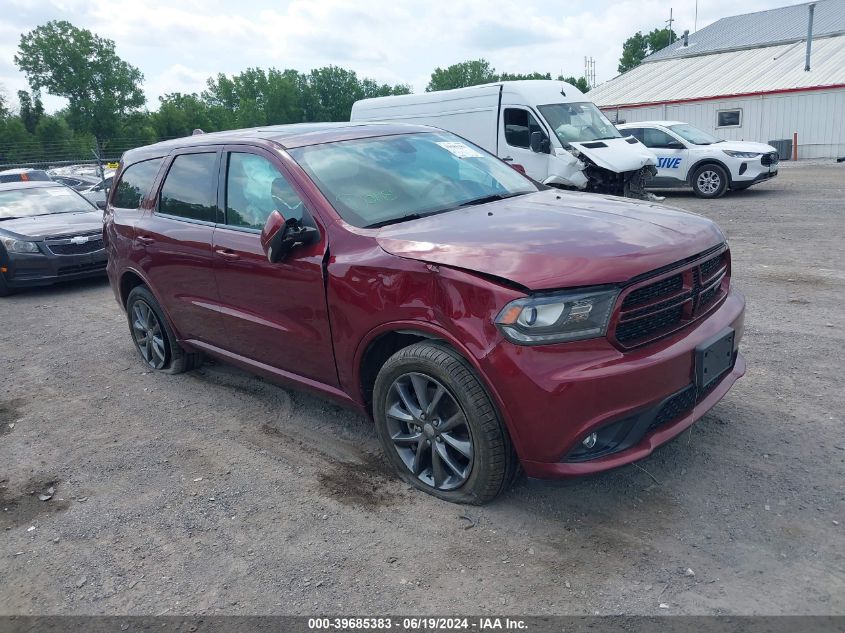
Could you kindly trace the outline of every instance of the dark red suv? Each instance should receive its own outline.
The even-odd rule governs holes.
[[[132,337],[146,364],[171,374],[198,366],[204,352],[272,379],[313,389],[372,416],[386,454],[403,479],[446,500],[481,503],[507,488],[519,464],[531,477],[553,478],[597,472],[641,459],[691,425],[720,400],[746,369],[737,349],[743,328],[744,298],[730,288],[730,254],[722,231],[710,220],[653,204],[550,189],[533,182],[488,153],[451,134],[425,127],[349,123],[284,126],[193,136],[133,150],[125,154],[105,213],[108,271],[117,300],[126,310]]]

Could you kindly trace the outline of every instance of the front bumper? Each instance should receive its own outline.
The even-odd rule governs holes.
[[[745,360],[736,350],[743,332],[745,299],[733,290],[719,308],[706,318],[664,339],[634,350],[622,352],[605,339],[547,346],[523,347],[502,342],[489,354],[483,369],[490,380],[524,469],[529,476],[540,478],[560,478],[604,471],[641,459],[683,431],[715,405],[745,372]],[[727,328],[735,329],[733,366],[709,391],[692,398],[675,397],[694,384],[695,348]],[[571,461],[571,453],[587,435],[615,424],[633,420],[639,423],[637,440],[617,452],[579,461]],[[652,416],[646,426],[643,421],[646,416]]]
[[[740,165],[732,167],[731,180],[732,185],[736,188],[745,188],[754,184],[768,180],[778,175],[778,162],[771,165],[763,165],[758,158],[756,161],[749,160],[745,161],[740,161]]]
[[[11,288],[20,288],[49,285],[58,282],[104,275],[106,271],[107,256],[104,248],[90,253],[70,255],[57,255],[50,253],[11,253],[7,255],[2,264],[6,271],[1,273],[7,285]]]

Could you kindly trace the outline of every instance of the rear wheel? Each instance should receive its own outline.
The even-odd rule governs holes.
[[[506,430],[486,390],[467,361],[445,344],[427,341],[400,350],[387,361],[377,377],[374,390],[373,409],[379,439],[388,458],[405,481],[430,494],[452,502],[481,504],[491,500],[511,484],[518,464]]]
[[[152,369],[172,374],[180,373],[199,367],[202,361],[202,354],[186,352],[178,343],[157,302],[146,286],[136,286],[129,294],[126,306],[127,317],[133,341],[144,362]]]
[[[723,195],[727,189],[728,185],[728,175],[725,169],[718,165],[714,164],[708,164],[697,168],[693,175],[691,182],[694,192],[698,196],[704,198],[717,198]]]

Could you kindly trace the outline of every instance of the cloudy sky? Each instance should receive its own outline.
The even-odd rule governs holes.
[[[676,31],[694,30],[696,0],[358,0],[170,0],[0,0],[0,85],[14,106],[16,92],[27,87],[25,78],[12,62],[21,34],[52,19],[64,19],[116,41],[118,55],[144,72],[149,109],[157,109],[158,96],[170,92],[201,92],[208,77],[219,72],[236,73],[248,67],[294,68],[305,71],[331,63],[386,83],[410,83],[416,92],[423,91],[433,68],[480,57],[488,59],[498,71],[523,72],[538,71],[581,76],[586,55],[595,58],[598,82],[614,77],[623,41],[636,31],[663,27],[672,5]],[[699,0],[698,29],[721,17],[791,4],[796,0]],[[62,106],[62,100],[44,95],[48,111]]]

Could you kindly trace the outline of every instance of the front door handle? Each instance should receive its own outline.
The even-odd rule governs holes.
[[[137,241],[145,245],[149,245],[154,243],[155,239],[150,237],[141,235],[142,236],[137,236]]]
[[[507,157],[503,157],[501,160],[505,162],[511,162],[515,159],[511,156],[505,156]]]
[[[233,251],[229,249],[225,248],[216,248],[215,251],[219,256],[225,259],[233,261],[240,259],[239,255]]]

